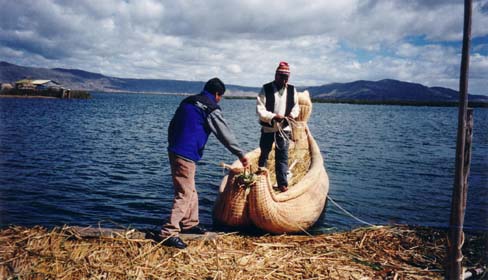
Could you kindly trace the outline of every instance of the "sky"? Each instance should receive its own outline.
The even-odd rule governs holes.
[[[0,60],[24,66],[79,69],[122,78],[142,78],[205,81],[216,76],[228,84],[257,87],[272,80],[279,61],[287,61],[291,68],[290,83],[303,87],[363,80],[393,79],[433,86],[441,86],[458,90],[463,34],[464,0],[343,0],[339,1],[311,0],[136,0],[0,0]],[[473,94],[488,95],[488,0],[473,0],[470,60],[468,91]]]

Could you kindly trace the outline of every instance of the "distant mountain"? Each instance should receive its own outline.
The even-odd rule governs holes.
[[[189,81],[158,79],[133,79],[112,77],[76,69],[49,68],[37,68],[20,66],[0,61],[0,83],[12,82],[26,78],[54,80],[67,88],[94,91],[117,92],[148,92],[171,93],[192,93],[199,92],[204,85],[204,81]],[[427,87],[420,84],[388,79],[378,81],[367,81],[361,80],[348,83],[333,83],[320,86],[304,87],[299,87],[300,91],[306,89],[311,93],[312,98],[325,101],[346,102],[352,101],[385,103],[392,102],[422,103],[431,102],[457,102],[459,98],[458,91],[441,87]],[[243,97],[256,96],[261,87],[247,87],[235,85],[227,85],[229,96],[236,96]],[[480,95],[469,95],[469,101],[488,104],[488,96]]]
[[[44,68],[25,67],[5,62],[0,62],[0,83],[11,83],[24,78],[53,80],[59,83],[64,87],[74,89],[93,91],[116,92],[124,92],[179,93],[192,93],[199,92],[203,87],[206,82],[200,81],[187,81],[160,79],[139,79],[119,78],[107,76],[98,73],[94,73],[76,69],[70,69],[56,68],[52,69]],[[247,87],[235,85],[226,85],[230,95],[247,96],[254,96],[259,92],[259,88]]]
[[[416,83],[412,83],[389,79],[376,81],[367,81],[361,80],[348,83],[335,83],[312,87],[307,88],[313,98],[325,100],[334,100],[338,101],[355,100],[362,100],[383,102],[386,101],[401,101],[424,102],[457,102],[459,99],[459,92],[448,88],[438,87],[429,87]],[[480,95],[469,95],[469,101],[480,102],[488,102],[488,96]]]

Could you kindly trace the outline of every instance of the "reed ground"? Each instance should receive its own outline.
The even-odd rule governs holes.
[[[134,234],[135,230],[124,230],[102,235],[88,237],[71,227],[48,229],[41,227],[28,227],[12,226],[0,230],[0,279],[444,279],[447,247],[447,232],[443,230],[406,226],[391,226],[360,228],[352,231],[315,235],[264,235],[256,236],[237,233],[224,233],[202,236],[198,239],[188,240],[189,248],[182,250],[162,246],[161,241]],[[468,234],[463,249],[465,257],[462,264],[467,267],[486,267],[488,256],[488,233]]]

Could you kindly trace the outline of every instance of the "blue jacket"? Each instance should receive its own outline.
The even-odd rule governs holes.
[[[242,157],[243,153],[230,129],[222,116],[220,107],[218,106],[214,95],[208,92],[204,91],[202,93],[185,98],[180,104],[173,117],[168,128],[168,151],[173,153],[181,157],[197,162],[202,158],[204,149],[209,137],[210,133],[214,133],[220,142],[235,155]]]

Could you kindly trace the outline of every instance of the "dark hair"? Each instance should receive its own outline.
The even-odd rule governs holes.
[[[207,82],[204,87],[204,90],[209,92],[213,94],[216,94],[223,95],[226,89],[224,84],[220,79],[215,77],[216,78],[213,78],[208,81]]]

